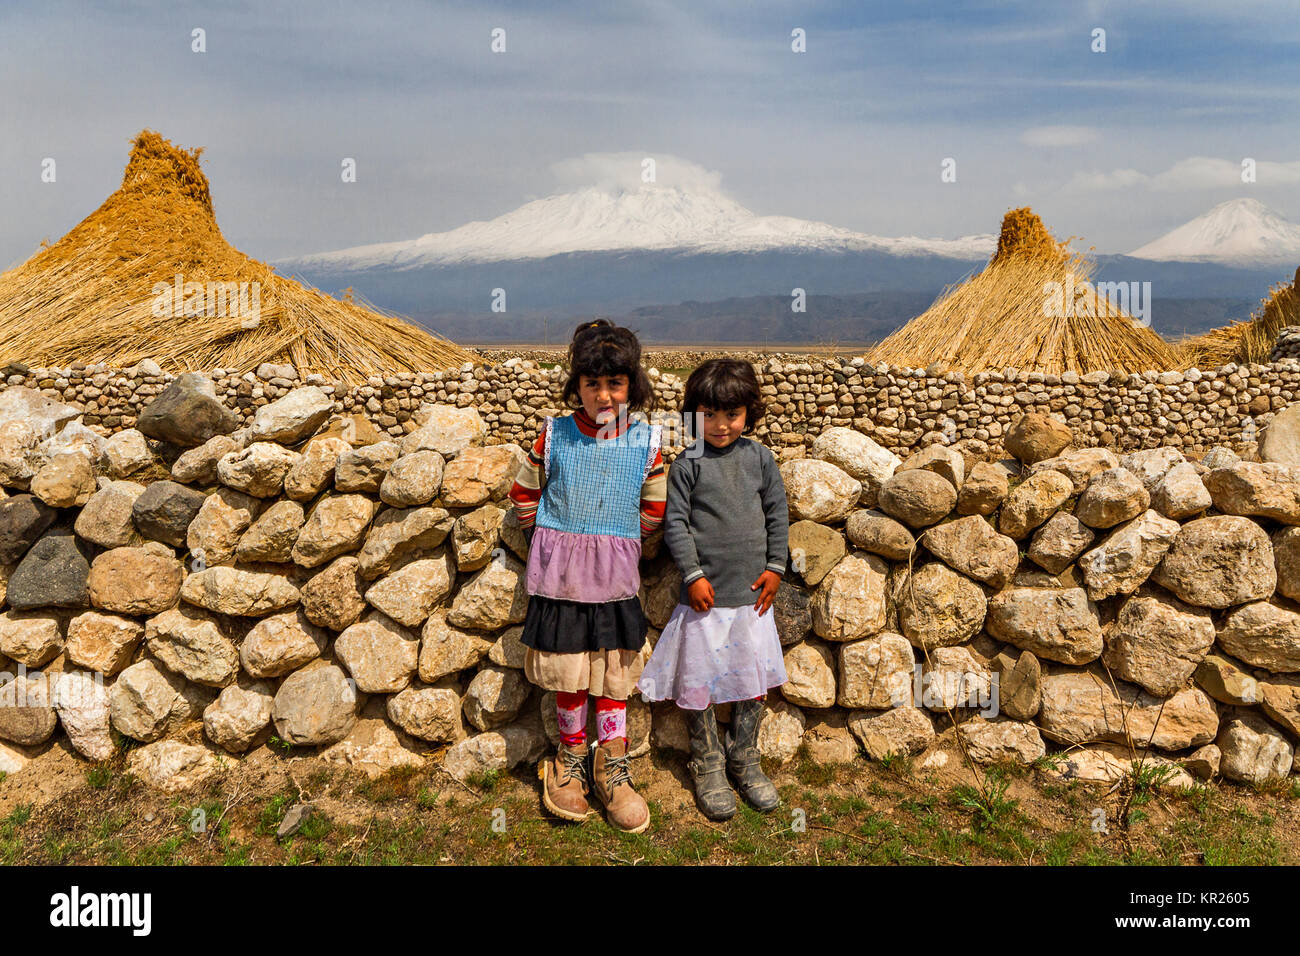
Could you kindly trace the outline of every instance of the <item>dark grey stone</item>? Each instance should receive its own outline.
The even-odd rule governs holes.
[[[198,513],[206,497],[203,493],[172,480],[160,480],[150,484],[134,503],[132,513],[133,522],[142,535],[147,538],[160,541],[176,547],[185,546],[188,527]]]
[[[211,381],[202,373],[190,372],[181,374],[140,412],[136,427],[147,436],[184,447],[193,447],[199,445],[218,434],[225,434],[235,430],[241,423],[241,417],[217,397]]]
[[[57,514],[56,510],[29,494],[18,494],[0,501],[0,564],[15,563],[53,522]]]

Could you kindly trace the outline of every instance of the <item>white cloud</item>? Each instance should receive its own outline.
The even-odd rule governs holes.
[[[1177,161],[1169,168],[1151,175],[1131,168],[1106,171],[1076,172],[1067,184],[1066,189],[1084,191],[1108,191],[1143,186],[1153,191],[1186,191],[1219,189],[1241,184],[1242,161],[1208,157],[1191,157]],[[1262,186],[1290,185],[1300,183],[1300,161],[1278,162],[1256,160],[1256,181]]]
[[[694,192],[720,192],[722,174],[676,156],[650,151],[627,151],[614,153],[590,153],[553,163],[550,168],[561,190],[566,191],[595,186],[608,190],[639,191],[648,185],[642,181],[643,164],[646,159],[654,159],[655,183],[661,186],[671,186]]]
[[[1098,131],[1095,127],[1063,125],[1049,125],[1027,128],[1021,135],[1020,140],[1023,144],[1035,147],[1057,147],[1082,145],[1097,139]]]

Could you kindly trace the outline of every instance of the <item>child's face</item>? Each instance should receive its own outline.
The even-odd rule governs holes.
[[[721,410],[702,407],[698,409],[701,430],[707,443],[716,448],[725,448],[741,436],[746,424],[747,409],[743,406],[736,408]]]
[[[618,374],[610,376],[581,376],[579,384],[579,396],[586,414],[599,424],[605,424],[613,420],[628,400],[629,383],[627,375]]]

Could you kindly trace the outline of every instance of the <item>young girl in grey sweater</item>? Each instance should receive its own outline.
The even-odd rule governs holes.
[[[784,486],[772,451],[743,435],[755,429],[764,408],[754,370],[748,362],[725,359],[706,362],[691,374],[684,389],[683,416],[698,439],[671,464],[663,538],[683,576],[679,602],[658,640],[638,685],[647,700],[675,700],[690,727],[692,758],[689,765],[701,810],[712,819],[727,819],[736,812],[736,797],[727,780],[728,773],[754,808],[767,811],[780,804],[775,788],[758,767],[757,734],[767,690],[788,680],[771,605],[787,564],[788,510]],[[724,744],[720,739],[713,705],[732,702],[732,723]]]

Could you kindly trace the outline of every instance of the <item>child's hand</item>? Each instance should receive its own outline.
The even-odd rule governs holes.
[[[761,617],[770,608],[778,590],[781,578],[774,571],[764,570],[751,586],[751,590],[762,589],[754,607]]]
[[[705,577],[700,577],[692,582],[688,587],[688,597],[692,608],[699,613],[712,609],[715,597],[714,589]]]

